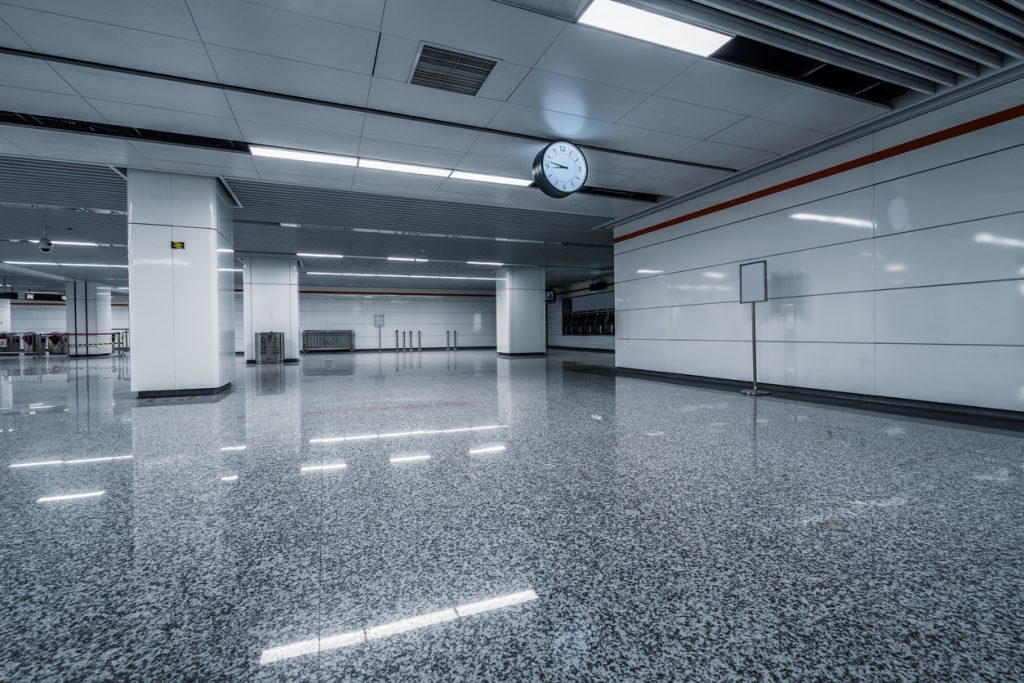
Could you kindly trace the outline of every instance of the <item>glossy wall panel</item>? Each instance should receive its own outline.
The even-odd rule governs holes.
[[[739,304],[736,282],[739,264],[749,260],[767,260],[769,300],[757,307],[759,366],[762,381],[801,387],[1018,410],[1024,405],[1021,355],[1024,351],[1024,190],[1019,169],[1024,168],[1024,117],[938,142],[616,244],[617,365],[625,367],[730,378],[749,378],[749,308]],[[752,177],[743,182],[615,228],[619,237],[728,199],[814,173],[1024,103],[1024,81],[1017,80]]]

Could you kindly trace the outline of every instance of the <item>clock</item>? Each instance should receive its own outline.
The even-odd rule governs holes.
[[[545,146],[534,159],[533,175],[536,185],[547,195],[557,198],[567,197],[584,186],[588,172],[588,164],[582,151],[574,144],[564,141],[556,141]]]

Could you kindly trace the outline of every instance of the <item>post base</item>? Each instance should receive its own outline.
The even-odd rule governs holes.
[[[743,389],[739,393],[749,396],[760,396],[769,395],[772,393],[766,390],[756,389]]]

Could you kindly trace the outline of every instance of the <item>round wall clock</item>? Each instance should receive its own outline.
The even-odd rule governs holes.
[[[564,141],[557,141],[547,145],[539,152],[534,161],[533,172],[534,181],[543,192],[555,198],[564,198],[579,190],[586,182],[588,171],[588,164],[582,151],[574,144]]]

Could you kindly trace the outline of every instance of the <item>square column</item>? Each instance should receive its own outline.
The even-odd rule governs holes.
[[[498,354],[510,356],[544,354],[546,350],[545,272],[540,268],[502,268],[497,274],[496,291],[496,325]]]
[[[112,351],[111,287],[77,281],[67,283],[65,291],[66,310],[67,353],[69,357],[79,357],[109,355]]]
[[[234,378],[234,292],[233,205],[216,178],[129,169],[128,174],[128,245],[131,304],[129,312],[131,339],[131,388],[142,397],[215,393],[228,387]]]
[[[243,288],[245,355],[247,362],[257,362],[257,352],[254,334],[262,332],[284,332],[284,362],[297,362],[300,345],[299,334],[299,307],[298,264],[296,260],[246,259],[243,264]]]

